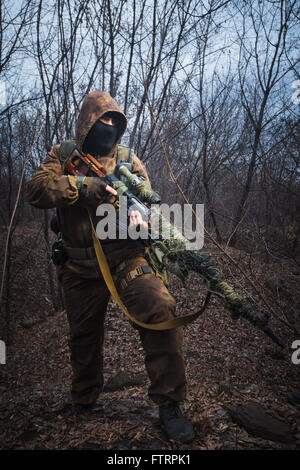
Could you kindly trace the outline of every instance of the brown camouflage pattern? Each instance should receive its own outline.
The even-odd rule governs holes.
[[[79,196],[76,181],[77,177],[63,174],[59,156],[60,143],[53,147],[48,154],[46,160],[37,171],[27,186],[27,199],[29,203],[36,207],[44,209],[51,208],[57,208],[60,221],[62,236],[68,246],[81,248],[93,246],[91,227],[86,210],[77,203]],[[76,139],[77,145],[80,149],[83,141],[93,123],[107,111],[117,112],[126,119],[116,102],[112,99],[108,93],[100,91],[93,91],[85,98],[78,119],[76,127]],[[114,257],[119,263],[119,255],[126,259],[132,252],[141,251],[142,245],[140,241],[125,240],[115,241],[103,240],[103,248],[111,263],[115,264]],[[117,145],[126,127],[124,123],[120,137],[109,155],[97,158],[104,168],[107,174],[113,174],[116,164]],[[82,275],[90,276],[89,269],[94,271],[98,261],[77,261],[69,260],[67,264],[69,268],[78,272],[82,271]],[[144,165],[137,156],[133,154],[133,172],[145,177],[149,181],[148,175]]]
[[[97,398],[103,387],[103,357],[104,323],[106,310],[110,295],[108,290],[100,274],[91,280],[84,279],[68,270],[60,269],[60,278],[64,287],[65,301],[71,333],[70,342],[72,367],[73,371],[71,394],[74,403],[93,403]],[[145,355],[145,364],[150,380],[150,386],[148,392],[149,398],[159,405],[184,400],[186,393],[186,381],[184,364],[182,352],[182,334],[181,329],[161,331],[148,330],[132,325],[138,330]],[[138,256],[129,260],[126,268],[116,274],[112,271],[118,291],[124,303],[133,316],[142,322],[153,323],[169,320],[174,317],[176,304],[174,299],[160,280],[153,274],[145,274],[130,282],[123,292],[120,286],[120,281],[129,272],[138,266],[148,265],[143,256]]]
[[[102,349],[104,334],[103,325],[109,294],[99,269],[97,258],[90,260],[77,260],[71,259],[57,269],[64,290],[66,310],[70,327],[70,344],[73,373],[72,388],[72,396],[75,403],[91,403],[96,399],[103,386],[103,358]],[[60,143],[53,147],[27,186],[27,198],[30,204],[41,209],[57,208],[62,236],[67,245],[77,248],[93,246],[91,227],[86,209],[80,206],[79,194],[76,185],[76,177],[63,174],[59,156]],[[148,395],[158,404],[183,400],[185,393],[185,373],[181,347],[182,339],[180,330],[154,331],[141,329],[139,333],[146,356],[145,362],[151,383]],[[120,292],[121,297],[130,312],[139,320],[146,323],[164,321],[173,317],[175,310],[175,302],[160,279],[152,274],[141,276],[130,282],[124,292]],[[111,111],[120,113],[123,126],[120,131],[119,141],[126,127],[125,117],[117,104],[107,93],[96,91],[91,93],[85,98],[78,119],[76,130],[76,142],[80,150],[84,139],[94,122],[106,112]],[[116,287],[120,290],[120,280],[137,265],[148,264],[143,257],[144,246],[141,240],[134,241],[130,240],[105,240],[101,242],[110,268],[114,274],[116,267],[126,260],[127,264],[124,272],[120,272],[116,278]],[[108,174],[113,173],[116,164],[117,144],[109,155],[97,158]],[[133,159],[133,172],[144,177],[149,182],[147,172],[142,162],[134,154]]]

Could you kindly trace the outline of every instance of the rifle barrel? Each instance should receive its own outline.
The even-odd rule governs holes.
[[[269,327],[265,327],[263,330],[271,339],[283,349],[285,349],[285,345],[281,339],[275,335],[275,334]]]

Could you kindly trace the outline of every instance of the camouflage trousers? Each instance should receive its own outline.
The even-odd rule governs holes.
[[[86,279],[67,269],[62,268],[59,276],[62,283],[68,320],[70,328],[70,348],[73,373],[71,394],[74,403],[86,404],[95,402],[103,387],[103,358],[104,324],[106,310],[110,295],[109,291],[101,275],[92,279]],[[150,381],[150,386],[148,392],[149,398],[159,405],[174,402],[180,402],[185,398],[186,388],[185,368],[182,351],[182,334],[181,329],[158,331],[142,328],[132,324],[138,330],[145,355],[145,365]],[[123,302],[131,314],[137,319],[145,323],[155,323],[165,321],[174,317],[176,303],[161,280],[153,274],[143,274],[129,282],[127,286],[122,290],[121,281],[127,274],[138,266],[144,266],[149,265],[143,256],[136,256],[126,262],[126,266],[116,274],[112,269],[116,287]]]

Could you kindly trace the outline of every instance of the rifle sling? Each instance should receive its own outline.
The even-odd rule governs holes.
[[[203,313],[210,299],[210,292],[207,293],[206,298],[202,307],[198,312],[181,317],[177,317],[160,323],[148,324],[137,320],[130,314],[118,294],[103,250],[99,239],[97,236],[92,220],[90,212],[88,211],[92,232],[94,247],[96,255],[102,275],[113,298],[126,316],[133,322],[141,327],[152,330],[164,330],[171,329],[191,323]]]

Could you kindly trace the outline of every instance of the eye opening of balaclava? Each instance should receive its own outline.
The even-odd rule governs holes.
[[[112,149],[116,143],[120,135],[120,117],[119,113],[111,111],[104,114],[103,116],[112,118],[117,122],[113,125],[107,124],[99,120],[93,125],[86,137],[83,144],[82,149],[84,153],[89,153],[95,156],[99,155],[104,156],[108,154]]]

